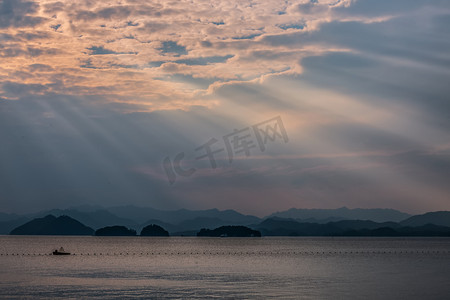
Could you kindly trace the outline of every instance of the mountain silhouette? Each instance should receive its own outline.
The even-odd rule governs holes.
[[[45,212],[45,214],[51,214],[57,216],[62,215],[66,215],[78,220],[87,226],[91,227],[96,229],[108,226],[113,226],[119,224],[129,227],[136,227],[139,225],[133,220],[122,218],[117,216],[105,209],[99,209],[87,210],[85,207],[83,212],[75,208],[62,210],[56,209]]]
[[[140,235],[143,236],[169,236],[169,232],[160,226],[153,224],[152,224],[143,228]]]
[[[78,221],[70,217],[66,216],[62,216],[56,217],[52,215],[47,215],[46,217],[34,219],[14,229],[9,233],[12,235],[91,235],[95,232],[93,229],[84,225]]]
[[[176,225],[175,225],[158,220],[154,219],[149,220],[140,226],[143,228],[142,229],[147,226],[152,224],[157,225],[163,228],[169,232],[170,233],[176,232],[179,231],[180,228]]]
[[[343,231],[343,230],[331,224],[305,223],[299,222],[293,219],[274,218],[270,218],[265,220],[259,224],[254,226],[254,228],[259,230],[263,235],[270,236],[310,236],[337,235]]]
[[[398,223],[390,222],[376,223],[378,222],[353,220],[349,221],[330,222],[325,224],[299,222],[293,219],[273,218],[265,220],[259,224],[252,226],[256,229],[260,230],[263,235],[268,236],[450,236],[450,227],[440,226],[429,224],[417,227],[403,226]]]
[[[230,224],[249,224],[261,221],[261,219],[257,217],[249,215],[245,215],[233,210],[224,210],[222,211],[217,209],[201,210],[190,210],[186,209],[172,210],[161,210],[145,207],[139,207],[128,205],[129,206],[124,206],[108,208],[108,211],[119,217],[133,220],[139,223],[146,223],[152,219],[157,220],[175,225],[187,220],[192,220],[198,218],[214,218],[223,220]]]
[[[413,216],[392,209],[349,209],[344,207],[339,209],[292,209],[282,212],[278,212],[265,219],[239,213],[233,210],[219,210],[215,209],[203,210],[161,210],[150,208],[130,206],[107,208],[86,205],[63,210],[56,209],[39,213],[23,215],[0,213],[0,234],[6,234],[32,220],[37,218],[41,219],[49,215],[57,217],[61,215],[67,216],[93,229],[97,229],[119,225],[128,228],[134,228],[141,232],[143,228],[151,224],[159,225],[166,230],[173,236],[194,236],[203,228],[217,228],[223,226],[245,226],[257,229],[265,235],[342,235],[350,231],[359,234],[366,234],[368,230],[375,230],[384,227],[394,229],[399,234],[414,234],[412,230],[404,229],[410,227],[414,228],[432,224],[439,226],[450,227],[450,212],[446,211],[434,212]],[[429,227],[430,230],[423,230],[421,234],[436,230],[443,234],[441,229]],[[279,217],[285,215],[293,217]]]
[[[377,222],[386,222],[390,221],[395,222],[399,222],[406,219],[411,216],[411,215],[392,209],[362,209],[358,208],[354,209],[350,209],[346,207],[335,209],[300,209],[292,208],[286,211],[278,212],[269,215],[267,218],[276,217],[296,219],[300,221],[313,221],[317,223],[322,223],[321,220],[333,221],[344,220],[369,220]]]
[[[247,227],[243,226],[222,226],[213,230],[207,229],[201,229],[197,234],[197,236],[202,237],[200,236],[207,237],[218,237],[222,236],[231,237],[259,237],[262,235],[259,231],[251,229]]]
[[[450,227],[450,211],[440,211],[436,212],[430,212],[420,215],[416,215],[409,218],[399,223],[403,226],[414,226],[412,227],[422,226],[428,224],[432,224],[440,226],[445,226]]]

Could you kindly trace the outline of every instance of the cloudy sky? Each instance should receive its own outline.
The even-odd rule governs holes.
[[[343,0],[255,1],[78,0],[56,1],[0,0],[0,211],[17,213],[87,204],[110,206],[129,204],[166,209],[229,209],[259,215],[290,208],[384,207],[412,213],[450,209],[450,2],[445,0]]]

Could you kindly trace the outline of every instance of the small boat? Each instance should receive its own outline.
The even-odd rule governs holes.
[[[53,255],[68,255],[72,254],[70,252],[66,252],[63,247],[60,247],[59,251],[58,249],[57,249],[52,252]]]

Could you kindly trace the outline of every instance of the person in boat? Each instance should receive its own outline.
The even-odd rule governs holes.
[[[53,251],[53,254],[56,255],[69,255],[70,253],[65,251],[63,247],[60,247],[59,251],[58,249],[57,249]]]

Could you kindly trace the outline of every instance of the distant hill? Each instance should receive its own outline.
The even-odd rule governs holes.
[[[416,215],[409,218],[399,223],[403,226],[414,226],[412,227],[422,226],[428,224],[434,224],[434,225],[450,227],[450,211],[440,211],[436,212],[431,212],[420,215]]]
[[[196,218],[185,220],[177,224],[172,224],[158,220],[154,219],[149,220],[142,225],[141,226],[143,227],[150,224],[155,224],[160,226],[168,230],[171,235],[192,235],[192,231],[194,235],[202,228],[216,228],[221,226],[230,225],[250,225],[247,223],[237,223],[227,220],[223,220],[218,218],[202,217],[196,217]]]
[[[91,235],[95,232],[93,229],[84,225],[78,221],[70,217],[66,216],[62,216],[56,217],[52,215],[47,215],[46,217],[34,219],[12,230],[10,234],[13,235]]]
[[[146,222],[140,225],[142,226],[139,227],[143,228],[149,225],[154,224],[159,226],[167,230],[171,234],[174,232],[178,231],[180,228],[176,225],[175,225],[169,223],[163,222],[159,220],[153,219],[151,219]]]
[[[116,225],[117,226],[109,226],[96,230],[95,233],[96,236],[136,236],[136,231],[133,229],[128,229],[128,228],[124,226],[120,226]]]
[[[184,221],[191,220],[198,218],[211,218],[220,219],[227,222],[229,224],[252,224],[261,221],[261,219],[257,217],[249,215],[244,215],[233,210],[224,210],[222,211],[217,209],[201,210],[189,210],[185,209],[173,210],[161,210],[145,207],[138,207],[130,205],[128,206],[124,206],[108,208],[108,211],[119,217],[136,221],[141,224],[151,219],[158,220],[167,223],[174,224],[178,224]]]
[[[184,209],[176,210],[160,210],[146,207],[126,206],[107,208],[85,205],[62,210],[58,209],[49,210],[27,215],[17,216],[19,215],[4,214],[0,216],[9,221],[0,222],[0,234],[8,234],[11,230],[24,223],[35,218],[40,218],[50,214],[56,216],[66,215],[78,220],[87,226],[97,229],[110,226],[119,225],[140,230],[144,227],[150,224],[155,224],[167,229],[171,233],[177,233],[185,235],[192,235],[202,228],[218,227],[224,225],[248,225],[262,220],[254,216],[246,215],[241,214],[233,210],[225,210],[223,211],[215,209],[205,210],[188,210]]]
[[[274,213],[267,217],[268,218],[274,217],[289,218],[304,221],[310,221],[318,223],[323,223],[322,220],[326,220],[328,222],[342,220],[370,220],[376,222],[399,222],[410,217],[411,215],[392,209],[362,209],[358,208],[354,209],[349,209],[345,207],[335,209],[299,209],[293,208],[286,211],[278,212]]]
[[[88,210],[83,207],[84,211],[80,211],[77,209],[72,208],[72,209],[61,210],[57,209],[52,210],[41,213],[46,215],[51,214],[56,216],[65,215],[69,216],[81,222],[87,226],[97,229],[102,227],[111,226],[119,224],[129,227],[137,227],[138,223],[133,220],[128,219],[119,217],[104,209]]]
[[[223,236],[230,237],[261,237],[261,233],[259,231],[251,229],[247,227],[243,226],[222,226],[213,230],[207,229],[201,229],[197,234],[197,236],[206,237],[219,237]]]
[[[126,206],[107,208],[86,205],[63,210],[57,209],[32,214],[22,215],[0,213],[0,234],[8,234],[17,227],[37,218],[41,219],[49,215],[56,217],[61,216],[67,216],[90,228],[97,229],[119,225],[128,228],[135,228],[139,232],[145,227],[151,224],[161,226],[173,236],[182,235],[189,236],[196,235],[201,228],[218,228],[222,226],[246,226],[260,230],[265,235],[341,235],[349,231],[355,231],[359,234],[377,234],[381,232],[378,228],[389,228],[394,230],[396,234],[409,231],[401,229],[410,227],[415,228],[433,224],[439,227],[450,227],[450,211],[432,212],[415,216],[411,216],[402,212],[390,209],[349,209],[345,207],[337,209],[293,209],[275,213],[265,219],[261,219],[254,216],[241,214],[233,210],[220,210],[216,209],[202,210],[160,210],[146,207]],[[374,233],[365,232],[371,230],[379,230]],[[446,230],[436,228],[432,230]]]
[[[292,219],[274,218],[270,218],[265,220],[259,224],[254,226],[254,228],[260,230],[262,235],[269,236],[309,236],[338,235],[343,230],[335,226],[326,224],[310,223],[302,223]]]
[[[404,226],[394,222],[387,222],[379,223],[371,221],[345,221],[331,222],[324,224],[299,222],[293,219],[269,218],[254,226],[254,228],[260,230],[263,235],[270,236],[450,236],[450,227],[440,226],[430,224],[416,227]]]
[[[160,226],[153,224],[152,224],[143,228],[140,235],[143,236],[169,236],[169,232]]]
[[[382,227],[374,229],[370,229],[350,230],[343,233],[343,235],[348,236],[406,236],[429,237],[450,237],[450,227],[439,226],[428,224],[428,225],[416,227],[399,227],[395,229],[390,227]]]
[[[328,222],[327,224],[344,230],[353,229],[353,230],[366,229],[376,229],[382,227],[398,228],[402,226],[401,225],[395,222],[384,222],[380,223],[372,221],[366,220],[345,220],[341,221],[333,222]]]

